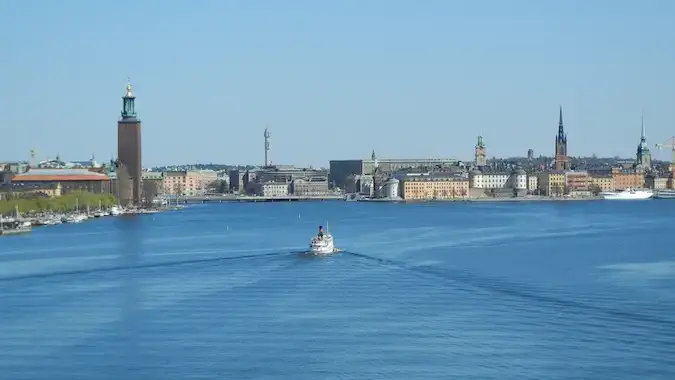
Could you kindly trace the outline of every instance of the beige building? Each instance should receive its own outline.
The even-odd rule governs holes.
[[[602,174],[593,174],[590,178],[591,182],[591,186],[602,192],[609,192],[615,190],[614,177],[610,174]]]
[[[251,183],[251,187],[255,195],[263,197],[285,197],[289,195],[289,184],[285,182],[267,182],[263,183],[255,182],[256,183]]]
[[[210,185],[217,180],[217,173],[214,171],[172,171],[164,173],[163,184],[163,189],[165,193],[174,195],[189,196],[201,195],[205,193]]]
[[[311,177],[304,179],[295,179],[291,182],[290,189],[292,194],[298,196],[318,196],[325,195],[329,192],[328,183],[327,177]]]
[[[532,193],[536,191],[538,187],[538,176],[535,174],[529,174],[527,177],[527,189],[529,193]]]
[[[661,177],[654,175],[649,175],[645,177],[645,183],[646,187],[652,189],[656,190],[667,189],[668,187],[669,179],[666,177]]]
[[[399,181],[400,197],[407,200],[432,200],[459,199],[468,197],[469,193],[469,182],[467,179],[441,175],[421,174],[411,174],[400,177]]]
[[[566,182],[566,176],[564,171],[560,170],[553,170],[545,172],[538,173],[538,187],[539,191],[542,195],[555,196],[559,196],[563,195],[565,187]]]

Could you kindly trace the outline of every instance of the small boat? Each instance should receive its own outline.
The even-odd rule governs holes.
[[[122,211],[120,207],[116,206],[112,206],[110,210],[110,215],[115,216],[122,214]]]
[[[650,198],[654,196],[654,193],[650,190],[644,190],[627,189],[617,192],[605,192],[601,193],[602,197],[606,200],[645,200]]]
[[[328,231],[324,232],[322,226],[319,226],[319,230],[318,234],[311,239],[310,246],[310,253],[317,255],[321,255],[332,254],[337,252],[334,245],[334,238]]]

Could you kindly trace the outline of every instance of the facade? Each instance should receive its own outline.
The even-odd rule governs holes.
[[[229,190],[232,192],[243,192],[245,188],[244,177],[246,171],[237,169],[229,171]]]
[[[93,172],[86,169],[30,169],[22,174],[16,175],[11,179],[14,186],[19,186],[23,185],[30,186],[39,186],[59,188],[59,194],[65,194],[76,191],[83,191],[95,193],[110,193],[110,178],[106,175],[102,173]]]
[[[665,177],[660,177],[656,175],[647,175],[645,178],[645,184],[647,188],[656,190],[660,190],[669,188],[668,186],[669,182],[669,178]]]
[[[291,194],[298,196],[319,196],[327,194],[329,191],[328,181],[327,177],[312,177],[305,179],[300,178],[298,179],[294,179],[291,183]]]
[[[253,193],[258,196],[265,197],[284,197],[289,195],[289,184],[284,182],[283,183],[269,182],[263,183],[252,183],[251,186]]]
[[[120,199],[121,204],[129,204],[140,205],[142,194],[141,186],[142,180],[142,162],[141,153],[142,149],[141,140],[141,121],[137,117],[135,109],[135,97],[133,93],[131,84],[127,84],[125,96],[123,98],[123,105],[121,113],[121,117],[118,122],[118,149],[117,166],[123,166],[130,177],[131,187],[131,194],[127,194],[127,191],[121,193],[123,197],[128,199]]]
[[[330,173],[328,182],[344,190],[347,178],[351,175],[373,175],[376,166],[383,172],[389,174],[397,172],[403,169],[428,169],[438,167],[455,166],[459,161],[455,159],[448,159],[444,158],[436,159],[374,159],[371,155],[371,159],[367,160],[362,159],[356,160],[330,160],[329,165]]]
[[[612,168],[612,175],[614,178],[615,190],[622,190],[632,188],[641,188],[645,187],[645,177],[644,173],[638,171],[632,170],[623,170],[619,168]]]
[[[644,123],[644,118],[642,118],[641,133],[640,143],[637,148],[636,157],[636,161],[635,166],[638,171],[651,171],[652,165],[652,158],[651,153],[646,141],[646,137]]]
[[[401,198],[408,200],[441,200],[466,198],[469,194],[469,180],[440,174],[421,174],[408,174],[400,177],[399,184],[400,194]]]
[[[570,170],[567,148],[567,136],[564,131],[562,107],[560,107],[558,133],[555,140],[555,170]]]
[[[555,170],[551,171],[538,173],[538,181],[539,191],[542,195],[553,196],[558,196],[563,195],[565,188],[566,182],[566,176],[564,171]]]
[[[606,174],[602,173],[599,173],[590,175],[591,187],[592,187],[602,192],[610,192],[615,190],[614,178],[610,173]]]
[[[483,172],[477,169],[470,171],[468,177],[472,197],[480,197],[489,193],[492,196],[504,196],[525,195],[528,190],[528,182],[527,173],[522,169],[518,168],[510,172]]]
[[[384,197],[388,199],[398,199],[400,198],[399,194],[400,182],[398,179],[391,177],[393,178],[391,178],[385,182],[385,195]]]
[[[483,137],[482,136],[478,136],[478,140],[476,145],[475,148],[475,163],[476,167],[480,168],[486,166],[487,164],[486,147],[483,141]]]
[[[572,195],[590,195],[592,185],[592,181],[590,176],[587,171],[565,171],[565,192],[566,192]]]
[[[538,188],[538,178],[536,174],[529,174],[527,177],[527,184],[528,182],[527,189],[530,194],[531,193],[535,192]]]
[[[167,194],[183,196],[188,196],[203,195],[211,184],[217,180],[217,172],[209,170],[207,171],[171,171],[163,173],[163,183],[162,185],[163,191]]]

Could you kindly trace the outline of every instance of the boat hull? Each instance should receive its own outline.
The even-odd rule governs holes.
[[[675,190],[660,190],[655,193],[654,196],[655,199],[675,199]]]
[[[655,195],[650,192],[635,192],[633,193],[628,193],[604,194],[603,197],[606,200],[646,200],[651,198]]]
[[[322,255],[331,254],[336,252],[332,236],[326,236],[322,239],[314,238],[310,243],[309,249],[309,253],[317,255]]]

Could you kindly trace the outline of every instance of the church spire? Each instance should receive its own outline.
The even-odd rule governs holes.
[[[646,136],[644,122],[644,110],[642,110],[641,121],[641,139],[642,141],[646,141]]]
[[[564,132],[563,119],[563,115],[562,106],[560,106],[559,109],[559,119],[558,138],[562,141],[564,138]]]

